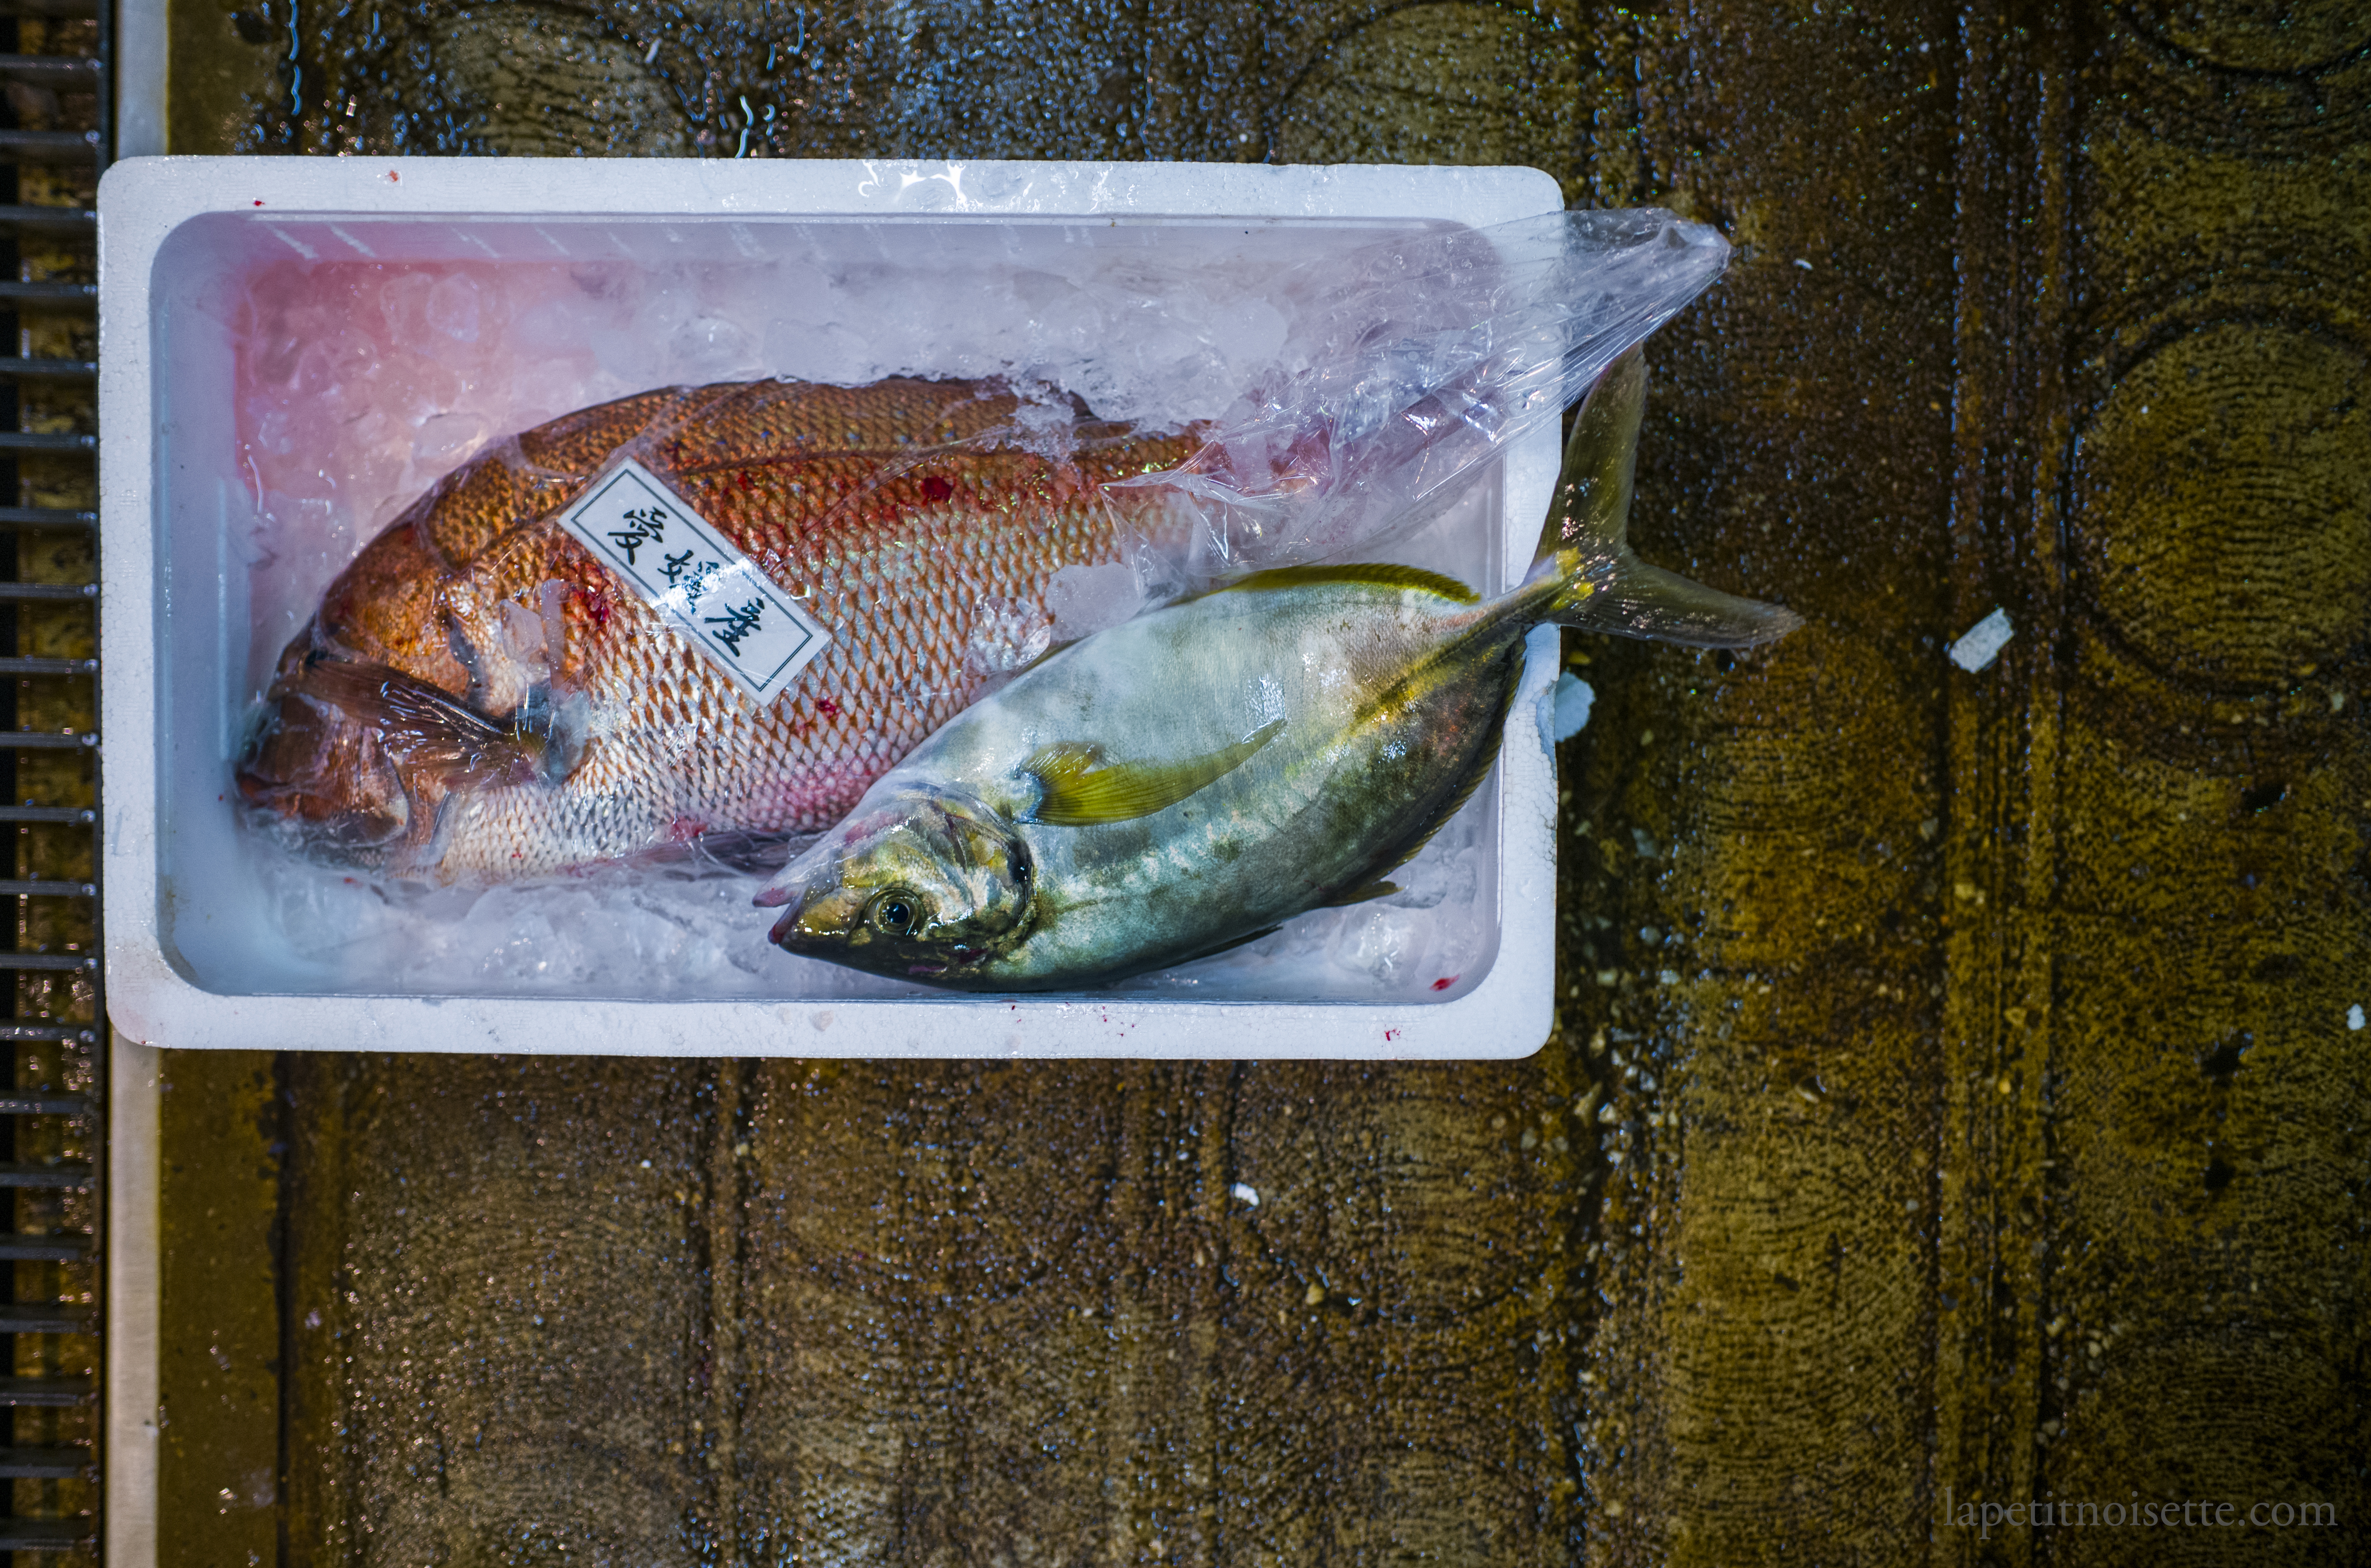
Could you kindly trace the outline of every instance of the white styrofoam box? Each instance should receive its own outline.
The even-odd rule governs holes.
[[[979,236],[1007,259],[1085,247],[1212,244],[1280,255],[1444,223],[1480,226],[1557,210],[1556,185],[1534,169],[991,163],[144,158],[110,168],[100,191],[106,951],[110,1017],[129,1038],[175,1047],[896,1056],[1494,1057],[1530,1054],[1552,1027],[1554,760],[1534,715],[1556,671],[1556,632],[1536,631],[1495,778],[1477,800],[1483,882],[1475,908],[1497,927],[1437,998],[1244,995],[1212,1000],[1131,991],[1005,998],[851,989],[792,958],[728,996],[646,995],[624,974],[603,994],[399,972],[363,951],[330,968],[293,956],[255,870],[258,844],[235,818],[229,772],[247,713],[287,627],[258,624],[260,611],[247,553],[260,502],[241,471],[233,393],[237,313],[228,306],[254,269],[295,255],[399,266],[484,259],[550,264],[555,254],[634,266],[766,255],[770,247],[845,243],[959,255]],[[1475,574],[1501,588],[1526,565],[1558,467],[1554,422],[1513,444],[1465,521]]]

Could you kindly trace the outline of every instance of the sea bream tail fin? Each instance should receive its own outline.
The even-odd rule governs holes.
[[[1741,647],[1776,640],[1801,624],[1793,611],[1720,592],[1642,561],[1629,548],[1625,535],[1647,377],[1642,352],[1634,347],[1607,368],[1578,414],[1532,576],[1534,582],[1553,576],[1564,584],[1542,618],[1575,628],[1705,647]]]

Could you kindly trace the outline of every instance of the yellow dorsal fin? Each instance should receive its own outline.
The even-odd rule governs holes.
[[[1059,743],[1038,749],[1022,767],[1039,783],[1041,795],[1031,819],[1048,825],[1082,826],[1128,821],[1149,815],[1178,803],[1240,766],[1281,732],[1285,721],[1278,718],[1243,741],[1203,755],[1165,763],[1108,762],[1103,746],[1088,743]]]
[[[1469,587],[1457,580],[1419,568],[1388,563],[1288,566],[1259,571],[1216,591],[1222,593],[1268,590],[1343,583],[1355,583],[1427,593],[1460,604],[1475,604],[1479,596]]]

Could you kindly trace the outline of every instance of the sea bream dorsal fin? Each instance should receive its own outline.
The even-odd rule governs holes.
[[[1172,762],[1113,762],[1100,744],[1074,742],[1058,743],[1037,749],[1021,768],[1039,785],[1040,796],[1029,820],[1058,827],[1099,825],[1148,816],[1180,802],[1242,765],[1283,730],[1284,721],[1278,718],[1242,741],[1205,755]]]
[[[1455,579],[1420,568],[1389,563],[1350,563],[1290,566],[1259,571],[1214,591],[1220,594],[1353,583],[1427,593],[1463,605],[1478,602],[1476,592]]]

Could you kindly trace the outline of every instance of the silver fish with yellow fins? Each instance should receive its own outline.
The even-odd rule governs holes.
[[[1625,539],[1646,372],[1635,349],[1603,375],[1579,413],[1535,563],[1519,588],[1486,603],[1462,582],[1391,564],[1273,570],[1151,613],[1059,650],[943,727],[872,785],[850,816],[786,867],[757,901],[783,910],[771,935],[787,951],[943,987],[980,991],[1076,990],[1203,957],[1262,936],[1298,914],[1392,892],[1385,879],[1452,815],[1489,773],[1520,674],[1525,633],[1543,623],[1720,648],[1774,640],[1799,624],[1792,612],[1714,591],[1637,560]]]

